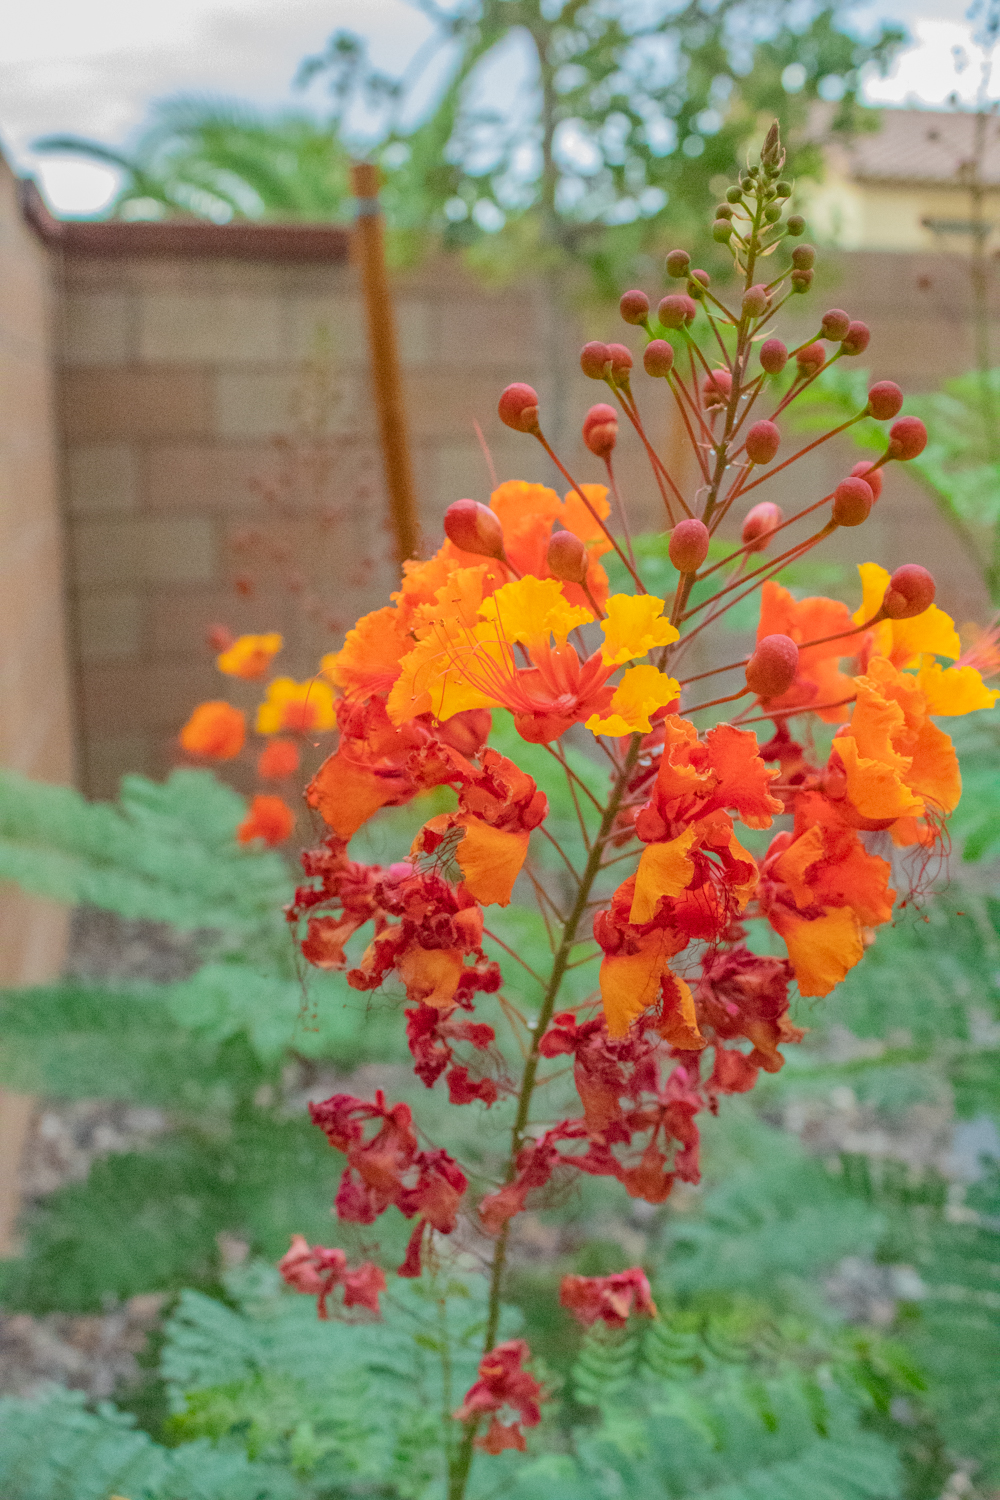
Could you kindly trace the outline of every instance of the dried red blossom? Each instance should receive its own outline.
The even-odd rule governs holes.
[[[646,1274],[637,1266],[625,1271],[598,1277],[567,1275],[563,1277],[560,1286],[560,1304],[585,1326],[589,1327],[599,1320],[613,1328],[623,1328],[631,1314],[656,1318],[657,1312]]]
[[[360,1306],[377,1315],[380,1311],[379,1296],[386,1288],[384,1272],[371,1262],[364,1262],[353,1270],[348,1270],[346,1253],[339,1248],[311,1247],[301,1234],[293,1234],[289,1249],[279,1262],[278,1268],[287,1284],[302,1293],[317,1296],[319,1318],[326,1321],[329,1316],[327,1300],[337,1286],[343,1287],[345,1308]]]
[[[479,1378],[469,1389],[460,1408],[454,1414],[457,1421],[468,1422],[485,1415],[492,1416],[487,1436],[477,1440],[477,1445],[489,1453],[497,1453],[510,1446],[524,1452],[526,1444],[520,1427],[534,1427],[541,1421],[540,1403],[547,1399],[539,1382],[523,1368],[524,1361],[531,1355],[525,1340],[516,1339],[500,1344],[483,1357],[479,1366]],[[517,1412],[517,1420],[506,1424],[500,1423],[497,1417],[507,1407]]]

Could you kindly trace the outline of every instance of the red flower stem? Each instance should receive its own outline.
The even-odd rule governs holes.
[[[742,724],[769,721],[773,721],[807,713],[817,713],[830,708],[839,707],[856,701],[856,694],[843,699],[821,704],[811,704],[785,710],[777,710],[757,716],[751,717],[740,716],[734,723]]]
[[[636,565],[626,510],[619,492],[613,471],[611,456],[609,453],[604,460],[608,475],[609,487],[614,498],[622,526],[629,558],[633,565]]]
[[[532,1032],[531,1042],[522,1078],[504,1181],[508,1186],[516,1176],[518,1155],[523,1147],[540,1059],[539,1045],[549,1026],[577,938],[577,931],[586,911],[593,884],[600,870],[605,847],[611,834],[621,801],[639,756],[641,735],[634,734],[604,810],[599,830],[582,876],[573,906],[567,917],[558,949],[555,954],[546,992]],[[494,1348],[499,1330],[502,1290],[510,1228],[509,1219],[497,1239],[491,1271],[488,1310],[483,1346],[484,1355]],[[477,1417],[466,1423],[464,1436],[450,1464],[448,1500],[463,1500],[474,1455],[475,1434],[480,1421]]]
[[[869,620],[849,630],[824,637],[798,643],[800,651],[849,637],[863,632],[879,621],[879,615],[875,615]],[[748,665],[751,658],[749,656],[736,662],[714,668],[678,681],[681,687],[700,680]],[[684,710],[688,712],[695,710]]]
[[[679,645],[689,642],[710,624],[750,594],[754,592],[760,583],[766,580],[789,562],[808,551],[828,534],[825,528],[823,532],[817,533],[782,558],[776,561],[769,572],[763,579],[758,572],[755,579],[744,592],[733,597],[717,611],[704,620],[677,643]]]
[[[722,567],[741,558],[745,562],[754,547],[759,547],[761,542],[767,542],[780,531],[785,529],[833,499],[833,492],[825,496],[765,533],[761,533],[756,537],[710,567],[698,575],[696,581],[700,582]]]
[[[732,374],[732,361],[717,325],[715,318],[714,320],[706,305],[705,311],[706,317],[720,347],[727,368]]]
[[[559,762],[566,775],[568,789],[573,802],[575,813],[585,847],[588,853],[590,848],[589,834],[582,813],[575,788],[573,783],[574,779],[569,767],[562,756],[553,751],[554,756]]]
[[[744,696],[751,690],[745,686],[735,693],[699,704],[684,708],[683,715],[689,715],[704,709],[734,701]]]
[[[826,441],[842,432],[862,419],[867,415],[867,411],[862,411],[839,426],[832,429],[808,445],[774,468],[769,469],[760,478],[745,486],[743,493],[747,493],[786,468]]]
[[[605,524],[581,488],[558,458],[539,428],[534,434],[559,471],[580,497],[588,511],[604,533],[607,539],[618,554],[640,591],[644,594],[648,592],[638,574]]]
[[[795,399],[839,359],[843,352],[841,348],[821,366],[794,388],[789,391],[779,404],[775,411],[774,416],[778,416]]]
[[[667,511],[671,526],[677,522],[669,499],[663,488],[661,477],[667,482],[688,517],[693,515],[681,491],[656,453],[645,433],[634,397],[627,401],[624,392],[610,382],[613,391],[645,447]]]
[[[687,432],[689,440],[702,472],[704,480],[709,482],[709,472],[701,446],[692,429],[684,404],[685,401],[690,407],[701,427],[704,442],[715,447],[715,441],[711,432],[692,399],[682,378],[673,370],[666,378],[672,391]]]
[[[544,826],[540,825],[537,831],[546,838],[562,859],[574,881],[578,884],[580,877],[569,858],[556,839]]]
[[[741,397],[748,396],[747,403],[734,424],[732,435],[735,437],[754,404],[763,387],[765,378],[762,374],[754,378],[751,384],[742,388],[740,393]]]
[[[519,963],[538,984],[544,987],[546,981],[539,975],[511,948],[491,931],[484,926],[483,930],[484,936],[488,938]]]
[[[580,585],[586,597],[596,619],[601,620],[605,619],[605,614],[595,599],[590,588],[584,579]]]
[[[551,744],[545,744],[543,748],[557,760],[567,774],[585,794],[590,800],[598,811],[603,811],[603,807],[583,780],[571,768],[560,751],[555,750]]]
[[[754,571],[727,585],[702,603],[693,607],[681,620],[689,619],[702,610],[709,607],[733,589],[759,578],[763,574],[780,567],[803,548],[824,538],[833,528],[833,523],[830,523],[821,531],[794,546]]]

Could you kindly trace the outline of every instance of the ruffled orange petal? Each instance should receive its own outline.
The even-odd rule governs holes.
[[[822,915],[811,920],[791,913],[774,914],[771,921],[784,939],[802,997],[822,997],[828,994],[860,960],[864,951],[859,918],[850,907],[826,908]]]
[[[690,987],[681,977],[668,970],[663,977],[664,1006],[662,1018],[657,1029],[670,1046],[687,1051],[696,1051],[705,1047],[706,1042],[698,1027],[695,1005]]]
[[[412,649],[414,642],[398,610],[389,605],[362,617],[348,633],[341,649],[322,658],[321,669],[328,680],[341,689],[346,698],[363,699],[375,694],[386,694],[399,676],[401,659]]]
[[[382,807],[392,802],[397,794],[397,787],[389,777],[376,775],[370,766],[353,761],[340,749],[324,761],[308,786],[305,794],[307,805],[319,812],[328,826],[342,839],[348,840]]]
[[[742,822],[750,828],[761,829],[770,827],[773,816],[784,811],[783,802],[769,794],[768,787],[781,774],[779,768],[768,768],[760,757],[756,735],[751,731],[744,731],[727,724],[721,724],[710,730],[706,738],[709,761],[718,778],[717,796],[724,806],[735,809]]]
[[[415,946],[405,950],[397,962],[398,971],[406,987],[408,998],[441,1009],[451,1009],[463,967],[463,953],[456,949],[425,949]]]
[[[629,920],[633,925],[641,925],[653,920],[661,897],[677,898],[687,886],[695,873],[695,866],[687,853],[700,834],[698,825],[692,825],[676,838],[668,842],[648,844],[643,851],[636,875],[634,894]]]
[[[509,904],[514,884],[524,864],[530,837],[529,832],[512,832],[495,828],[472,815],[452,818],[453,825],[465,828],[464,836],[458,846],[455,857],[462,871],[465,882],[471,894],[484,905],[495,904],[505,906]]]
[[[632,1022],[656,1002],[661,978],[673,949],[667,933],[656,931],[642,939],[642,945],[637,953],[610,955],[603,960],[600,972],[600,986],[608,1033],[613,1038],[625,1037]]]

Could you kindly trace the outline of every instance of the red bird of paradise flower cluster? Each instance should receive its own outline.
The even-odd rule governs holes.
[[[889,423],[883,452],[790,516],[755,492],[842,428],[781,457],[786,411],[835,362],[864,352],[870,330],[838,308],[825,312],[811,337],[789,351],[772,324],[786,297],[809,293],[816,251],[799,241],[803,220],[784,216],[783,153],[775,126],[717,214],[712,233],[733,255],[735,281],[718,286],[679,249],[665,263],[676,286],[653,307],[644,291],[626,292],[620,313],[644,349],[592,341],[581,350],[581,370],[605,388],[581,426],[601,483],[572,474],[550,445],[536,391],[516,382],[499,397],[500,420],[537,443],[562,476],[561,490],[514,479],[497,485],[487,503],[459,498],[444,511],[444,539],[432,556],[408,561],[389,603],[358,621],[312,683],[272,680],[254,722],[272,741],[266,765],[276,776],[307,736],[337,726],[338,744],[309,781],[305,800],[329,831],[308,853],[288,918],[309,964],[345,974],[348,987],[400,996],[415,1073],[426,1088],[445,1087],[451,1103],[483,1110],[478,1160],[460,1166],[442,1146],[418,1136],[409,1104],[337,1094],[311,1113],[346,1163],[333,1207],[343,1223],[368,1225],[393,1208],[416,1223],[399,1275],[416,1277],[464,1220],[493,1240],[483,1363],[455,1418],[465,1431],[450,1448],[449,1500],[463,1500],[475,1449],[522,1448],[545,1398],[522,1340],[498,1342],[507,1250],[519,1218],[559,1179],[603,1175],[652,1205],[699,1176],[699,1114],[783,1067],[783,1049],[803,1037],[790,1012],[796,996],[824,997],[847,975],[941,841],[961,788],[955,749],[938,720],[992,705],[998,695],[981,677],[988,651],[966,658],[924,566],[860,564],[860,604],[798,596],[784,572],[838,529],[864,525],[893,467],[919,454],[927,438],[894,382],[877,381],[854,418]],[[612,463],[623,424],[646,452],[665,518],[659,578],[668,558],[675,575],[662,597],[645,586],[640,559],[656,546],[634,547]],[[576,1319],[616,1327],[657,1310],[641,1266],[606,1278],[566,1277],[560,1300]],[[688,495],[648,436],[633,379],[639,365],[693,451],[697,487]],[[324,1300],[334,1285],[365,1307],[341,1252],[296,1242],[281,1266],[289,1283]],[[391,865],[367,863],[354,839],[381,812],[428,798],[427,817]],[[245,727],[225,704],[202,704],[181,736],[191,753],[237,755]],[[748,657],[728,663],[707,627],[758,592],[758,637]],[[534,900],[552,952],[541,972],[530,965],[501,909]],[[229,644],[221,669],[257,679],[274,637]],[[567,1004],[567,974],[592,962],[593,992]],[[754,926],[784,943],[784,953],[762,957]],[[813,752],[815,723],[831,726],[824,759]],[[538,1086],[545,1085],[545,1125],[532,1113]],[[549,816],[557,789],[566,813]]]

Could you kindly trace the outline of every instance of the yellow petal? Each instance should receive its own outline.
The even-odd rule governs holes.
[[[687,853],[699,833],[698,825],[692,825],[676,838],[668,842],[647,845],[642,854],[637,872],[634,896],[629,918],[630,924],[641,925],[653,919],[659,900],[663,897],[677,898],[687,886],[694,874],[694,864]]]
[[[650,650],[670,644],[678,639],[679,631],[662,617],[665,601],[655,596],[617,594],[608,599],[606,609],[607,617],[602,623],[605,640],[602,650],[602,659],[606,665],[619,665],[646,654]]]
[[[455,857],[461,869],[469,892],[482,904],[509,905],[514,883],[524,863],[529,843],[529,833],[499,830],[470,814],[454,820],[464,826],[465,834],[457,849]]]
[[[943,656],[955,661],[961,654],[961,644],[951,616],[932,604],[926,611],[911,619],[892,621],[892,660],[898,665],[904,666],[910,664],[922,653]]]
[[[781,929],[802,997],[821,997],[827,995],[861,959],[863,952],[861,925],[854,911],[848,907],[824,908],[823,916],[812,920],[794,919]]]
[[[481,625],[471,632],[456,620],[435,622],[415,648],[401,660],[399,677],[393,686],[387,701],[388,716],[394,724],[401,724],[425,712],[431,712],[442,722],[466,710],[501,706],[500,700],[490,691],[492,684],[513,678],[514,663],[510,648],[496,641],[494,627]]]
[[[603,719],[594,713],[586,723],[586,728],[597,734],[619,736],[635,732],[647,733],[651,730],[650,714],[658,708],[665,706],[680,696],[679,682],[649,665],[644,664],[630,669],[624,673],[611,700],[609,716]]]
[[[985,708],[992,708],[1000,696],[1000,692],[986,686],[979,671],[972,666],[956,666],[945,668],[935,662],[927,662],[917,673],[917,682],[927,701],[928,712],[933,715],[946,716],[959,716]]]
[[[556,579],[541,579],[529,574],[523,578],[506,584],[483,602],[479,612],[482,619],[497,622],[497,633],[501,640],[522,642],[530,648],[533,642],[547,642],[550,634],[564,642],[570,631],[593,620],[593,615],[583,607],[571,605],[563,595],[561,583]]]

